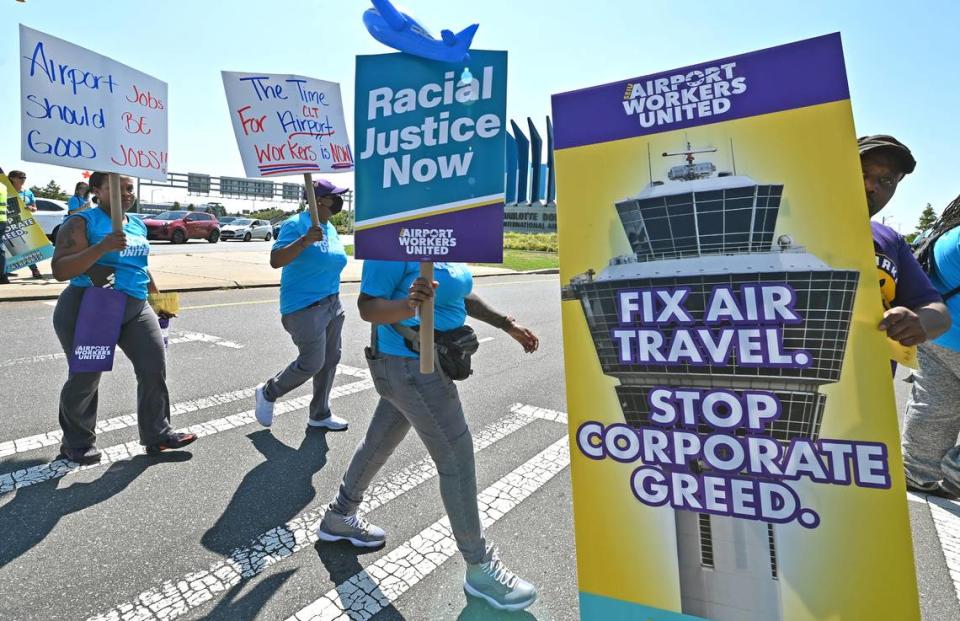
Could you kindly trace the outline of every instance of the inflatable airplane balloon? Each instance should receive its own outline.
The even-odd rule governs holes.
[[[435,39],[431,33],[409,15],[402,13],[387,0],[371,0],[374,7],[365,11],[363,21],[367,29],[374,38],[386,45],[403,52],[433,60],[452,63],[464,63],[469,61],[469,48],[479,24],[472,24],[456,34],[449,30],[441,30],[441,40]]]

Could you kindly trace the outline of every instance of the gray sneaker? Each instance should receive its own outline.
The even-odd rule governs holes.
[[[380,528],[371,524],[363,518],[356,514],[350,515],[344,515],[328,508],[316,532],[319,539],[330,542],[345,540],[358,547],[369,548],[379,547],[385,544],[385,532]]]
[[[537,600],[537,592],[534,586],[509,570],[503,563],[496,548],[488,547],[484,562],[477,564],[468,564],[464,582],[464,589],[467,594],[484,600],[493,607],[499,610],[516,611],[524,610]]]

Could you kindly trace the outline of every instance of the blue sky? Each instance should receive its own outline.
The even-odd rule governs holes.
[[[793,0],[784,2],[732,1],[591,0],[587,2],[527,0],[404,0],[411,13],[437,34],[442,27],[457,31],[473,21],[480,24],[474,47],[509,50],[508,113],[518,121],[532,116],[541,129],[553,93],[624,79],[837,31],[842,32],[857,133],[893,133],[912,148],[918,160],[917,172],[905,180],[883,215],[903,232],[912,231],[922,208],[928,201],[939,211],[960,192],[955,145],[960,144],[958,45],[955,29],[960,17],[960,3],[947,0],[922,0],[918,2]],[[168,83],[170,171],[244,176],[218,73],[222,70],[296,73],[341,83],[348,126],[352,127],[354,55],[389,51],[366,33],[360,17],[369,4],[361,0],[171,0],[155,3],[126,0],[29,0],[25,3],[1,0],[0,68],[11,90],[18,92],[18,22],[61,37],[134,67]],[[19,98],[12,93],[0,99],[0,163],[4,169],[24,168],[31,184],[43,184],[52,177],[71,189],[80,172],[19,161]],[[159,190],[153,197],[158,201],[185,198]],[[350,176],[338,175],[335,181],[350,184]]]

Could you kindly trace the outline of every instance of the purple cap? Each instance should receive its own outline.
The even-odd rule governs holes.
[[[339,195],[349,191],[347,188],[341,188],[336,186],[332,183],[324,179],[320,179],[313,182],[315,197],[320,198],[329,195]],[[304,198],[307,199],[306,188],[304,194]]]

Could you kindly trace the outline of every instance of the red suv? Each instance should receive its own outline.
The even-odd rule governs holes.
[[[143,219],[148,231],[148,240],[166,240],[176,244],[184,243],[189,239],[205,239],[211,243],[217,243],[220,238],[220,228],[219,223],[213,214],[201,212],[179,211],[168,211]]]

